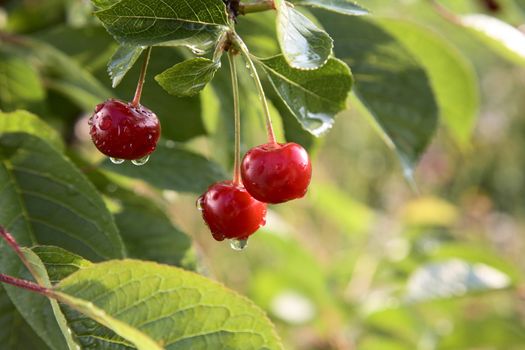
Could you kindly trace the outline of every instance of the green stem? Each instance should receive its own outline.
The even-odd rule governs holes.
[[[271,10],[275,10],[276,8],[274,0],[259,0],[261,1],[250,3],[240,3],[239,6],[239,13],[243,15],[249,14],[250,13],[261,12]]]
[[[248,49],[242,40],[237,34],[234,38],[236,44],[242,54],[245,58],[248,64],[248,67],[254,80],[258,93],[262,103],[264,112],[267,131],[268,142],[272,144],[276,144],[276,140],[272,124],[271,117],[265,93],[255,66],[252,60]]]
[[[132,106],[137,107],[140,103],[141,96],[146,75],[147,68],[149,63],[152,47],[148,47],[146,50],[145,56],[141,70],[140,76],[139,79],[134,97],[132,102]]]
[[[235,136],[235,151],[234,149],[235,156],[234,160],[233,183],[236,185],[241,185],[240,166],[241,158],[240,160],[241,134],[241,121],[239,101],[239,93],[237,71],[235,57],[231,50],[228,52],[228,56],[230,67],[232,85],[234,108]]]

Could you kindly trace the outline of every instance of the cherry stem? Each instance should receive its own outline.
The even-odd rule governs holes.
[[[41,280],[39,275],[21,250],[20,247],[14,238],[10,233],[6,231],[4,227],[0,226],[0,235],[17,255],[29,271],[34,278],[36,279],[40,284]]]
[[[53,294],[51,290],[33,282],[17,278],[3,274],[0,274],[0,282],[1,282],[34,292],[50,297]]]
[[[238,35],[235,35],[235,42],[248,63],[248,67],[254,80],[258,93],[262,103],[264,112],[267,131],[268,143],[275,144],[276,140],[272,124],[271,117],[265,93],[258,74],[255,66],[252,60],[248,49],[242,40]]]
[[[235,136],[234,165],[233,178],[233,182],[236,186],[241,184],[240,166],[241,158],[240,160],[241,136],[241,121],[239,101],[239,93],[237,71],[234,54],[231,50],[228,52],[228,56],[230,67],[232,85],[234,108]]]
[[[249,13],[261,12],[271,10],[275,10],[276,8],[274,0],[260,0],[260,1],[249,3],[240,3],[239,6],[239,13],[243,15],[245,15]]]
[[[146,51],[139,79],[134,97],[132,102],[132,106],[137,107],[139,106],[146,74],[147,69],[149,62],[152,48],[151,46],[146,49]]]

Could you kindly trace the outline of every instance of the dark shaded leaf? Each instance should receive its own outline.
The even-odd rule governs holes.
[[[113,164],[108,160],[103,163],[103,167],[108,170],[130,177],[146,181],[152,185],[162,189],[168,189],[180,192],[202,193],[208,186],[217,181],[226,179],[226,174],[218,165],[195,153],[191,152],[172,142],[165,142],[161,141],[152,155],[146,166],[135,166],[128,162],[118,165]]]
[[[438,107],[434,98],[428,76],[423,67],[394,37],[372,21],[367,20],[363,17],[347,17],[342,21],[340,15],[324,14],[320,18],[324,26],[333,36],[337,43],[335,54],[346,62],[352,69],[356,83],[354,87],[355,94],[371,114],[390,145],[397,151],[408,178],[412,177],[413,168],[431,140],[437,128]]]

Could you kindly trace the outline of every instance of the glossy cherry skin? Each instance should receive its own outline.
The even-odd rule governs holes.
[[[279,143],[268,143],[253,148],[248,151],[244,157],[241,166],[241,174],[243,183],[247,191],[256,199],[262,202],[276,204],[303,197],[306,193],[311,179],[312,168],[307,152],[303,147],[295,143],[277,144]]]
[[[202,213],[203,218],[216,240],[221,241],[226,238],[239,240],[246,239],[264,225],[265,221],[267,208],[266,204],[258,201],[251,196],[242,185],[237,185],[230,181],[226,181],[213,184],[208,189],[198,200],[198,206]]]
[[[97,106],[95,112],[89,120],[91,137],[98,150],[109,157],[130,160],[140,159],[152,153],[155,149],[161,133],[160,123],[156,115],[152,111],[145,107],[140,105],[136,107],[124,101],[114,99],[110,99]]]

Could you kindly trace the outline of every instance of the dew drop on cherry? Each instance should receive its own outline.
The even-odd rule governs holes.
[[[114,164],[121,164],[126,160],[122,159],[113,157],[109,157],[110,161]]]
[[[103,117],[99,125],[100,129],[103,130],[108,130],[112,125],[112,121],[111,117],[107,116]]]
[[[231,248],[236,251],[241,251],[245,249],[247,247],[248,243],[248,239],[231,239],[229,243]]]
[[[139,159],[131,160],[132,164],[136,165],[137,166],[141,166],[147,163],[150,157],[149,155],[146,156]]]
[[[203,205],[203,196],[200,196],[196,201],[196,207],[199,211],[203,211],[204,210]]]

